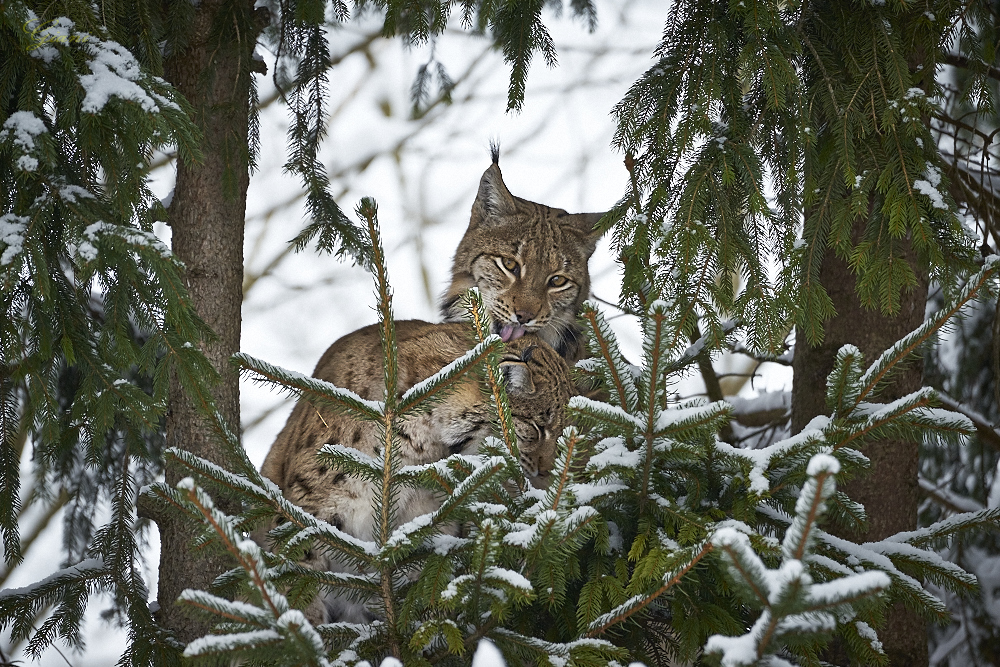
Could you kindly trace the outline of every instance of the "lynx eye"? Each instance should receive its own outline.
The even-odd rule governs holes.
[[[501,258],[501,261],[504,268],[515,276],[519,276],[520,272],[520,267],[517,261],[513,259],[509,258]]]
[[[569,281],[565,276],[557,275],[549,279],[549,286],[556,288],[565,286]]]

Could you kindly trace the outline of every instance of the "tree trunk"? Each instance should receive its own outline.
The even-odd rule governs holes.
[[[235,432],[239,432],[239,379],[227,360],[240,349],[244,224],[247,191],[249,182],[248,137],[252,56],[257,34],[253,27],[253,0],[234,2],[204,0],[196,5],[186,46],[165,59],[165,77],[192,103],[195,120],[204,134],[202,164],[187,164],[178,158],[175,192],[169,210],[173,252],[186,265],[184,277],[195,310],[218,336],[215,341],[201,343],[203,352],[223,377],[213,391],[219,412]],[[192,617],[175,599],[185,588],[208,589],[214,578],[233,565],[223,556],[206,556],[191,549],[197,528],[174,512],[157,518],[161,544],[158,596],[158,618],[184,645],[208,632],[210,626]],[[174,376],[171,380],[166,430],[168,446],[184,449],[225,466],[224,452]],[[175,485],[186,472],[168,463],[165,473],[167,484]],[[215,498],[224,511],[236,507],[233,499]]]
[[[793,366],[792,433],[798,433],[815,416],[829,413],[825,401],[826,379],[833,367],[837,351],[844,344],[851,343],[859,348],[867,365],[904,335],[919,326],[924,318],[927,291],[926,276],[920,268],[916,270],[920,285],[901,296],[901,312],[895,317],[885,317],[877,310],[870,310],[860,305],[855,288],[855,278],[846,263],[830,250],[824,260],[821,269],[821,281],[833,300],[838,315],[827,324],[824,342],[816,348],[808,345],[802,332],[797,332]],[[914,530],[917,525],[918,501],[918,443],[899,440],[871,441],[862,451],[871,459],[871,474],[846,484],[843,489],[850,497],[864,505],[868,516],[868,531],[862,535],[844,535],[859,541],[876,541],[901,531]],[[926,624],[915,614],[898,605],[889,611],[887,623],[880,636],[890,664],[909,667],[929,664]],[[892,383],[877,399],[888,403],[921,387],[922,364],[918,357],[896,374]],[[836,649],[831,657],[838,664],[845,664],[844,654]],[[918,266],[910,254],[907,259],[912,267]]]

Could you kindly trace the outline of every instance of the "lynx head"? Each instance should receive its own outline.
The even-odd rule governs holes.
[[[524,200],[510,194],[503,181],[498,163],[498,151],[494,150],[494,162],[483,174],[467,230],[455,254],[451,284],[442,300],[442,315],[449,321],[459,321],[465,316],[460,297],[471,287],[478,287],[496,332],[506,341],[516,340],[526,333],[535,333],[572,364],[583,355],[584,349],[575,321],[581,305],[589,295],[590,283],[588,264],[600,234],[593,229],[602,213],[569,214],[565,211]]]
[[[499,366],[505,380],[519,446],[521,466],[537,488],[544,488],[555,461],[557,440],[565,424],[564,412],[571,394],[572,386],[569,369],[564,359],[542,340],[532,334],[509,343]]]

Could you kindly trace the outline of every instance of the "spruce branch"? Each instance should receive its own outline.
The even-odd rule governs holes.
[[[364,399],[349,390],[337,387],[330,383],[273,365],[243,353],[238,353],[232,357],[232,363],[254,381],[261,384],[267,384],[306,400],[318,407],[328,408],[340,413],[344,413],[360,421],[381,421],[384,417],[384,403]]]
[[[917,349],[947,323],[958,312],[984,289],[988,289],[1000,268],[999,256],[992,255],[987,260],[982,270],[970,279],[955,301],[930,317],[919,327],[902,339],[890,349],[883,352],[879,359],[867,369],[861,379],[863,386],[856,399],[852,402],[852,406],[856,406],[879,387],[893,368]]]
[[[594,620],[589,626],[586,637],[595,637],[603,633],[615,625],[626,620],[642,610],[681,581],[682,577],[692,569],[716,547],[710,542],[706,541],[702,544],[685,550],[683,554],[679,554],[674,558],[683,564],[668,572],[663,577],[662,584],[659,588],[645,595],[638,595],[604,615]]]
[[[521,470],[518,444],[509,402],[499,368],[496,353],[485,356],[485,377],[496,413],[500,436],[508,457],[508,465],[520,492],[524,492],[529,486]],[[478,290],[470,290],[465,297],[465,306],[473,325],[480,345],[485,345],[494,335],[489,333],[489,321],[486,309]],[[499,348],[499,344],[493,343]]]
[[[433,400],[439,400],[445,396],[449,390],[476,368],[479,364],[498,351],[502,341],[498,335],[492,334],[469,351],[431,376],[407,390],[401,397],[397,410],[400,417],[415,408]]]
[[[324,546],[334,550],[348,563],[367,564],[377,553],[376,545],[348,534],[325,522],[315,518],[287,500],[274,483],[264,478],[254,468],[255,480],[244,474],[236,475],[212,463],[183,450],[171,449],[165,453],[193,472],[254,501],[269,507],[302,534],[299,539],[310,538],[321,540]],[[173,490],[160,483],[149,486],[147,494],[159,501],[168,503],[180,510],[187,512],[184,505]]]
[[[815,539],[821,533],[816,524],[834,490],[834,477],[840,470],[840,463],[832,456],[820,453],[811,457],[806,472],[809,476],[798,497],[794,516],[787,528],[782,547],[782,564],[776,571],[767,568],[752,548],[747,535],[731,528],[718,529],[711,539],[725,554],[732,575],[764,610],[748,633],[740,637],[712,636],[705,645],[706,652],[720,654],[726,664],[750,665],[772,653],[792,634],[798,642],[810,634],[827,634],[835,629],[838,620],[829,611],[843,612],[890,586],[890,578],[884,572],[866,572],[855,575],[843,567],[844,576],[830,582],[814,584],[805,564],[815,560],[808,557],[814,546]]]
[[[614,336],[601,314],[593,305],[585,303],[581,314],[590,327],[590,342],[592,355],[602,359],[604,363],[602,367],[607,385],[615,390],[613,395],[617,404],[626,410],[633,410],[638,403],[638,394],[632,374],[619,350]]]
[[[378,223],[376,202],[369,198],[363,198],[357,209],[357,214],[367,225],[371,247],[371,264],[376,285],[377,307],[383,356],[385,402],[379,422],[379,434],[381,438],[382,475],[375,485],[376,526],[374,531],[377,544],[382,548],[390,542],[392,525],[396,518],[397,489],[393,481],[399,467],[400,450],[396,438],[398,366],[395,324],[392,309],[392,295],[385,264]],[[398,659],[402,656],[397,624],[398,613],[396,608],[397,602],[392,567],[387,564],[380,566],[381,575],[382,601],[385,618],[389,652]]]
[[[966,405],[956,400],[944,392],[938,391],[935,397],[948,409],[963,415],[970,420],[975,427],[977,435],[996,449],[1000,451],[1000,432],[980,413]]]
[[[255,594],[261,600],[262,607],[237,601],[231,601],[201,591],[187,590],[179,596],[181,601],[231,623],[242,633],[231,631],[221,635],[208,635],[189,643],[184,652],[186,658],[204,658],[220,655],[260,655],[259,651],[264,647],[275,647],[286,653],[281,661],[286,664],[305,660],[313,664],[327,665],[324,645],[319,635],[301,612],[290,607],[286,598],[277,591],[273,584],[274,573],[264,564],[260,547],[252,541],[243,539],[236,530],[230,517],[216,509],[209,496],[188,478],[178,483],[176,498],[200,517],[242,569]]]

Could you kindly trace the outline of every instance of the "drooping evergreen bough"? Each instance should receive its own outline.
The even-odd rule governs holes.
[[[489,638],[511,663],[609,665],[704,657],[730,665],[811,663],[833,635],[841,638],[852,658],[863,664],[885,664],[877,633],[888,605],[900,601],[934,621],[947,617],[943,603],[924,589],[922,579],[962,593],[976,589],[976,578],[938,556],[933,548],[967,530],[996,524],[1000,509],[960,514],[921,530],[859,545],[848,536],[866,523],[864,508],[836,490],[836,483],[866,472],[867,459],[858,448],[887,434],[954,439],[973,428],[964,416],[936,408],[934,391],[926,388],[886,405],[875,401],[888,376],[977,294],[992,290],[1000,264],[993,256],[955,301],[866,367],[855,348],[844,346],[827,384],[829,417],[818,417],[799,434],[760,450],[737,449],[716,437],[730,410],[728,403],[672,400],[671,387],[698,355],[680,336],[683,302],[656,300],[643,318],[644,346],[641,367],[626,364],[601,314],[588,304],[583,317],[590,325],[592,357],[586,370],[603,376],[610,400],[571,399],[570,407],[578,424],[564,432],[549,489],[533,490],[520,472],[504,394],[495,366],[498,341],[485,335],[481,305],[472,294],[470,312],[482,342],[455,367],[421,385],[420,396],[388,392],[385,403],[369,403],[341,389],[241,355],[236,361],[253,378],[276,385],[318,405],[335,406],[357,419],[379,423],[387,441],[381,457],[370,458],[336,445],[325,446],[318,455],[380,489],[373,509],[379,529],[373,542],[360,541],[294,507],[246,461],[233,473],[180,451],[171,453],[193,473],[175,489],[157,484],[148,492],[204,523],[202,547],[228,549],[235,563],[211,591],[186,591],[182,600],[217,621],[217,632],[189,644],[185,655],[209,661],[223,654],[261,663],[351,665],[395,656],[407,664],[467,664],[480,639]],[[431,464],[401,468],[395,462],[394,422],[482,363],[486,389],[497,410],[498,435],[476,456],[456,455]],[[367,604],[380,618],[368,624],[335,623],[312,627],[299,610],[321,589],[344,591]],[[372,234],[388,388],[396,385],[390,298],[372,203],[358,208]],[[394,489],[415,483],[440,493],[442,508],[402,526],[393,526]],[[296,564],[304,549],[325,549],[362,574],[315,572]],[[207,491],[218,484],[241,493],[246,510],[229,517],[215,508]],[[273,552],[245,538],[247,531],[276,513],[286,520],[272,532]],[[454,522],[462,522],[461,536],[451,535]]]
[[[950,302],[963,279],[974,271],[976,236],[954,215],[947,167],[942,157],[930,119],[941,120],[939,64],[960,57],[969,62],[968,100],[988,118],[997,103],[989,72],[995,72],[995,5],[988,2],[822,1],[680,0],[672,3],[654,61],[615,108],[617,127],[614,143],[628,157],[632,178],[614,215],[604,220],[625,263],[623,303],[639,311],[648,306],[648,291],[682,296],[706,316],[705,329],[735,315],[746,325],[747,347],[760,351],[780,350],[790,319],[812,345],[823,338],[824,322],[834,316],[833,303],[819,278],[824,256],[831,252],[847,260],[857,279],[860,302],[888,313],[898,312],[902,291],[916,288],[921,271],[944,288]]]

